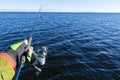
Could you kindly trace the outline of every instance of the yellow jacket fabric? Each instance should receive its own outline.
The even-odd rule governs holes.
[[[15,71],[11,65],[6,59],[2,58],[0,58],[0,80],[12,80],[15,74]]]

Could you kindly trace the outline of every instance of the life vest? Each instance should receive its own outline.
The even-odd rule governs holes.
[[[5,59],[10,63],[14,70],[16,70],[16,63],[9,54],[5,53],[0,53],[0,58],[4,58]]]

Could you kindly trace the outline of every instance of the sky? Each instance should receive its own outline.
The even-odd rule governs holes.
[[[33,11],[38,12],[41,6],[42,9],[40,10],[43,12],[120,12],[120,0],[0,0],[0,11],[31,11],[35,12]]]

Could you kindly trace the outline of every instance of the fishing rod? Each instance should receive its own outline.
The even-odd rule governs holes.
[[[39,55],[34,51],[33,50],[33,55],[37,61],[41,64],[43,64],[42,61],[44,60],[40,60],[39,56],[40,57],[44,58],[40,55]],[[40,8],[39,7],[39,12],[38,12],[37,17],[35,21],[35,25],[37,23],[37,19],[40,19],[39,18],[39,14],[40,13],[42,9],[42,4]],[[43,50],[43,53],[46,57],[47,53],[47,47],[41,47],[45,50]],[[30,30],[31,34],[30,32],[30,36],[32,39],[32,34],[35,28],[35,26],[33,26],[31,32]],[[38,66],[33,65],[35,69],[37,69],[39,71],[41,70],[37,67]],[[40,20],[38,20],[38,21],[39,21]],[[46,53],[46,54],[45,55],[45,53]]]
[[[47,47],[43,47],[44,51],[43,49],[43,54],[42,55],[38,55],[33,49],[33,53],[32,53],[35,58],[39,63],[40,65],[44,65],[45,63],[45,61],[47,53]],[[25,56],[22,56],[20,64],[18,68],[17,73],[15,76],[14,80],[18,80],[18,78],[20,74],[21,68],[22,70],[23,65],[25,62]],[[29,47],[31,46],[32,38],[32,34],[35,28],[35,26],[33,26],[31,31],[29,32],[31,32],[29,37],[27,49],[26,47],[25,52],[28,51]],[[40,73],[41,71],[41,69],[39,68],[34,64],[33,63],[34,68],[38,70]],[[39,10],[39,13],[41,11],[42,7],[42,5]],[[39,17],[39,14],[38,15]],[[40,59],[40,57],[41,57],[41,58]]]
[[[39,9],[38,13],[36,17],[36,21],[35,19],[34,24],[36,24],[38,19],[39,22],[39,14],[42,10],[42,4]],[[35,26],[33,26],[31,30],[29,35],[32,37],[32,34],[35,28]]]

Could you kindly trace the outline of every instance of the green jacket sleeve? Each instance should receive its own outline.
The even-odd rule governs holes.
[[[0,80],[12,80],[15,74],[15,71],[12,67],[8,61],[3,58],[0,58]]]

